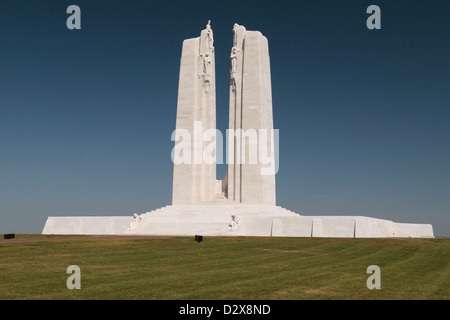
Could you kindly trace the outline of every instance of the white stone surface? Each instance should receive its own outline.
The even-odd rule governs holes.
[[[432,226],[428,224],[411,224],[397,223],[387,220],[358,216],[301,216],[279,206],[231,204],[227,203],[219,204],[215,202],[211,204],[185,205],[178,205],[168,206],[135,216],[105,217],[49,217],[42,233],[47,234],[88,234],[145,235],[192,236],[196,235],[213,236],[267,236],[290,237],[330,237],[361,238],[376,237],[380,238],[401,237],[433,238]]]
[[[233,30],[233,46],[231,55],[229,125],[230,132],[234,133],[233,137],[228,139],[228,197],[231,201],[249,204],[263,204],[276,205],[275,182],[275,174],[261,174],[262,168],[266,168],[270,165],[262,163],[259,157],[257,163],[252,163],[250,154],[254,155],[253,150],[261,149],[259,134],[262,130],[271,134],[273,129],[271,81],[268,42],[266,38],[258,31],[248,31],[245,27],[235,24]],[[270,159],[269,163],[273,164],[275,160],[273,140],[269,138],[265,144],[265,148],[268,152]],[[258,142],[245,138],[249,135],[254,132],[258,135]]]
[[[101,234],[112,235],[123,234],[133,220],[133,216],[81,216],[75,217],[67,216],[65,217],[48,217],[42,232],[42,234],[78,234],[101,235]]]
[[[191,136],[190,146],[191,163],[174,164],[172,204],[191,204],[206,201],[210,201],[215,197],[216,183],[216,162],[210,163],[203,161],[203,151],[208,145],[215,144],[215,140],[212,142],[204,141],[203,138],[206,131],[216,128],[215,71],[215,56],[213,44],[213,33],[209,21],[207,27],[201,31],[200,37],[184,40],[182,50],[180,66],[176,124],[177,138],[181,130],[186,130]]]
[[[275,175],[261,175],[262,164],[250,164],[245,160],[235,161],[248,152],[252,146],[248,145],[238,153],[243,144],[243,136],[229,140],[229,162],[228,171],[224,180],[216,180],[216,163],[174,164],[172,205],[138,215],[101,217],[48,217],[42,234],[106,234],[196,236],[267,236],[290,237],[341,237],[352,238],[375,237],[433,237],[432,225],[426,224],[408,224],[360,216],[302,216],[276,205],[275,188]],[[273,130],[272,101],[268,40],[258,31],[247,31],[245,27],[235,24],[233,30],[233,46],[230,57],[230,101],[229,124],[231,130]],[[206,130],[215,129],[216,124],[215,79],[215,59],[212,30],[209,22],[200,37],[184,40],[180,65],[176,128],[193,133],[199,129],[201,137]],[[190,150],[194,157],[195,143]],[[195,127],[198,122],[202,124],[202,128]],[[267,149],[271,148],[268,141]]]

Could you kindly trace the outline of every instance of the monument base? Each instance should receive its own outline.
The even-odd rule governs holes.
[[[433,231],[431,224],[415,224],[397,223],[392,221],[362,216],[302,216],[278,206],[227,204],[212,204],[186,205],[171,205],[139,215],[114,217],[49,217],[44,227],[42,234],[92,234],[125,235],[186,236],[202,235],[207,236],[269,236],[292,237],[333,237],[356,238],[382,238],[397,237],[434,238]]]

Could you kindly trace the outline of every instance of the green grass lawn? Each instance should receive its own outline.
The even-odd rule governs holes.
[[[0,299],[330,299],[450,299],[450,239],[348,239],[302,238],[226,237],[204,237],[204,242],[196,243],[192,237],[93,239],[89,237],[84,239],[20,242],[0,242]],[[67,269],[71,265],[78,265],[81,270],[81,289],[70,290],[66,287]],[[369,265],[378,265],[381,270],[381,289],[369,290],[365,284],[369,275],[366,271]],[[44,238],[41,236],[18,236],[16,238]]]

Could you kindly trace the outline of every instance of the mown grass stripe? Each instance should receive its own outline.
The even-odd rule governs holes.
[[[193,238],[140,238],[80,239],[33,242],[0,242],[0,299],[7,299],[450,299],[450,239],[355,239],[239,237],[235,238],[205,237],[203,243],[196,243]],[[381,267],[382,290],[370,290],[366,288],[367,267],[373,264]],[[66,289],[67,267],[73,264],[80,266],[82,290],[70,290]]]

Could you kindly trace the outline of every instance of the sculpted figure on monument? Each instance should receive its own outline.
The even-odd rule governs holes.
[[[239,26],[236,22],[233,26],[233,46],[236,46],[237,44],[237,27],[239,27]]]
[[[134,213],[133,215],[133,219],[130,223],[128,229],[134,229],[138,223],[142,221],[141,215],[140,217],[137,213]]]
[[[231,219],[230,223],[228,227],[230,231],[235,231],[238,226],[240,222],[240,216],[236,215],[231,215]]]
[[[204,53],[206,54],[201,56],[201,57],[203,61],[203,75],[205,75],[209,76],[210,74],[210,68],[211,60],[212,62],[210,55],[209,57],[209,53]]]
[[[237,46],[233,46],[231,52],[230,58],[231,60],[231,72],[232,74],[237,72],[237,56],[239,52],[241,52],[242,51],[238,49]]]
[[[213,41],[214,43],[212,28],[211,30],[210,23],[212,21],[208,20],[208,24],[206,26],[207,34],[208,44],[208,48],[212,50],[212,52],[214,48],[213,45]]]

